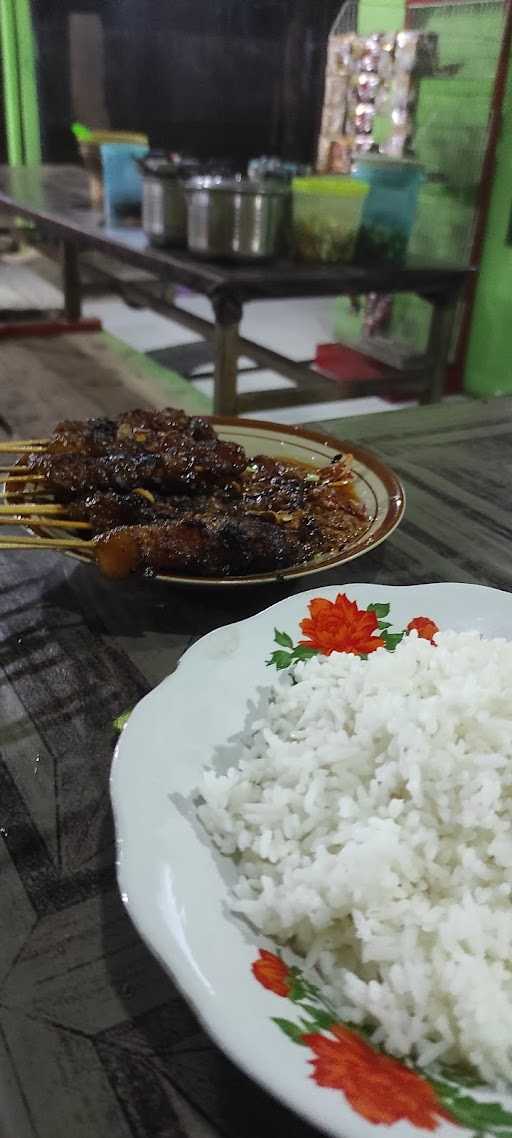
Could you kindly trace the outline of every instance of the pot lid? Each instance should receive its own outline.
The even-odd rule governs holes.
[[[167,154],[163,152],[152,152],[145,157],[141,163],[144,173],[162,178],[181,178],[190,177],[200,171],[201,166],[198,160],[193,158],[183,157],[179,155]]]
[[[199,176],[188,179],[185,189],[191,192],[195,190],[208,190],[209,192],[220,193],[224,192],[250,195],[254,196],[259,195],[275,196],[276,195],[287,196],[291,193],[289,186],[278,181],[274,183],[268,179],[260,182],[253,179],[238,177],[213,176]]]

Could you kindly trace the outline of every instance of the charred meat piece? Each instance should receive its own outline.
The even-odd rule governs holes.
[[[47,448],[50,453],[77,452],[94,455],[103,453],[114,445],[116,434],[116,421],[106,418],[95,418],[84,421],[74,421],[68,420],[58,423]]]
[[[189,417],[183,411],[169,408],[160,411],[135,409],[118,417],[116,436],[119,442],[134,441],[146,447],[159,436],[165,437],[170,435],[185,434],[198,441],[214,440],[216,436],[213,428],[207,420],[201,417]]]
[[[189,417],[182,411],[169,408],[162,411],[135,410],[121,414],[116,420],[106,418],[81,421],[63,421],[57,425],[47,448],[50,453],[71,452],[98,456],[111,452],[150,450],[158,452],[185,436],[196,441],[216,441],[215,432],[206,419],[199,417]]]
[[[171,520],[177,520],[186,516],[208,516],[234,515],[241,510],[241,498],[234,493],[219,491],[208,494],[182,494],[162,496],[156,496],[149,491],[139,488],[127,494],[122,494],[111,491],[99,491],[82,499],[75,499],[72,504],[73,516],[78,520],[85,520],[89,522],[94,533],[103,533],[110,529],[125,526],[155,523]]]
[[[140,525],[146,523],[150,524],[158,520],[159,515],[155,509],[153,496],[146,497],[146,492],[140,493],[136,491],[129,494],[123,495],[112,492],[97,492],[84,499],[73,502],[73,515],[79,520],[88,520],[94,533],[101,533],[122,526]],[[170,510],[168,516],[172,518],[176,514]]]
[[[244,500],[248,508],[263,514],[270,512],[275,514],[282,512],[289,514],[303,509],[307,499],[309,487],[305,477],[306,471],[290,464],[278,462],[268,456],[257,456],[249,463],[244,480]]]
[[[120,579],[134,572],[152,574],[163,572],[175,572],[205,577],[239,575],[282,568],[298,563],[303,559],[303,551],[299,541],[280,526],[253,518],[206,519],[197,518],[157,525],[121,527],[94,539],[95,551],[99,566],[104,576]]]
[[[368,513],[356,497],[351,469],[352,457],[345,454],[328,466],[317,470],[277,461],[266,456],[258,456],[252,460],[244,476],[243,493],[244,508],[251,514],[274,521],[295,531],[304,546],[306,560],[317,554],[341,549],[366,529],[368,522]]]
[[[245,468],[247,460],[243,449],[233,444],[218,442],[197,443],[183,438],[176,446],[168,448],[161,454],[142,453],[134,454],[111,454],[95,457],[72,454],[31,455],[27,463],[31,472],[44,477],[49,491],[64,500],[99,490],[113,490],[124,494],[138,487],[151,489],[196,491],[202,487],[221,485],[239,477]]]

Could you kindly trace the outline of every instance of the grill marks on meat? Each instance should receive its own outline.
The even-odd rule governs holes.
[[[114,492],[98,492],[81,500],[73,501],[73,514],[80,520],[88,520],[95,534],[108,531],[121,526],[129,526],[155,522],[162,516],[164,520],[175,516],[175,512],[171,509],[168,514],[158,515],[154,505],[146,497],[135,492],[126,495],[122,495]]]
[[[47,451],[26,458],[30,472],[44,477],[44,492],[52,492],[57,500],[68,503],[70,516],[90,522],[96,556],[104,574],[119,578],[132,571],[147,574],[174,572],[206,577],[236,576],[282,569],[314,560],[318,555],[338,551],[367,529],[368,516],[354,493],[349,457],[344,456],[322,471],[261,455],[249,461],[242,447],[219,440],[209,421],[172,409],[157,411],[136,409],[114,418],[59,422]]]
[[[308,478],[303,470],[262,457],[253,461],[240,481],[203,492],[145,496],[136,490],[126,493],[98,491],[72,504],[76,516],[88,519],[97,538],[97,556],[104,573],[122,576],[131,571],[153,573],[174,571],[199,576],[239,575],[288,567],[314,559],[316,555],[336,550],[359,535],[367,524],[366,512],[357,501],[346,497],[347,468],[344,462]]]
[[[244,508],[256,516],[276,522],[297,533],[303,547],[303,560],[309,560],[317,554],[339,549],[358,535],[367,524],[367,513],[352,493],[352,477],[345,459],[315,473],[279,462],[265,456],[257,456],[252,462],[245,477],[243,494]]]
[[[244,490],[244,499],[247,507],[262,514],[269,513],[275,514],[279,512],[287,514],[302,510],[306,504],[310,488],[305,478],[306,470],[276,461],[266,456],[256,456],[251,462],[245,481]]]
[[[68,452],[94,455],[104,453],[115,444],[116,423],[112,420],[107,418],[95,418],[84,421],[67,420],[58,423],[52,437],[47,446],[47,451],[51,454]]]
[[[121,526],[158,523],[171,520],[178,520],[184,517],[233,515],[240,510],[241,499],[240,494],[218,491],[214,491],[210,494],[182,494],[154,497],[152,502],[136,490],[126,495],[113,492],[96,492],[83,499],[73,500],[73,514],[80,520],[89,520],[94,533],[99,533]]]
[[[117,419],[97,418],[84,421],[63,421],[58,423],[47,448],[50,453],[74,452],[84,455],[99,456],[115,450],[119,452],[145,450],[158,452],[179,441],[180,437],[199,442],[215,441],[216,437],[213,428],[207,420],[199,416],[189,417],[182,411],[170,408],[162,411],[156,411],[136,409],[120,415]]]
[[[124,494],[137,487],[161,490],[197,490],[211,485],[222,484],[237,478],[242,474],[247,462],[243,449],[233,444],[218,441],[201,443],[181,438],[175,446],[169,447],[160,454],[142,453],[131,454],[115,453],[94,457],[71,453],[31,455],[27,464],[32,473],[44,476],[48,489],[64,501],[79,494],[111,489]]]
[[[199,416],[189,417],[182,411],[169,408],[159,412],[143,410],[131,410],[118,418],[116,436],[118,441],[133,441],[140,445],[149,445],[156,437],[180,434],[184,434],[197,441],[211,441],[216,439],[215,432],[209,421]]]
[[[216,576],[235,576],[283,568],[301,560],[302,549],[296,538],[281,527],[253,518],[233,518],[204,519],[198,518],[155,525],[120,527],[94,539],[96,556],[101,571],[110,578],[121,579],[132,573],[173,571],[207,577]]]

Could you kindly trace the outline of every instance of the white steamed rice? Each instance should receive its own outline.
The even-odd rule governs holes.
[[[320,980],[341,1019],[375,1026],[374,1039],[398,1056],[412,1056],[425,1066],[437,1060],[470,1062],[491,1083],[510,1080],[512,1052],[512,642],[481,639],[478,634],[445,632],[437,635],[437,648],[411,634],[392,655],[382,649],[364,661],[348,653],[319,657],[297,667],[295,686],[287,674],[276,681],[263,719],[252,726],[236,767],[223,774],[208,770],[201,787],[200,818],[224,855],[238,854],[238,876],[231,907],[279,944],[291,943]]]

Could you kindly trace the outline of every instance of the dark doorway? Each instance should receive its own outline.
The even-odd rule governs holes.
[[[325,47],[329,29],[338,9],[340,0],[144,0],[33,0],[38,48],[43,142],[46,161],[68,161],[77,157],[69,126],[76,115],[70,64],[70,17],[77,13],[95,13],[101,22],[104,64],[104,103],[111,128],[148,131],[152,145],[184,150],[203,156],[232,156],[240,160],[265,153],[308,162],[313,157],[322,97]]]

